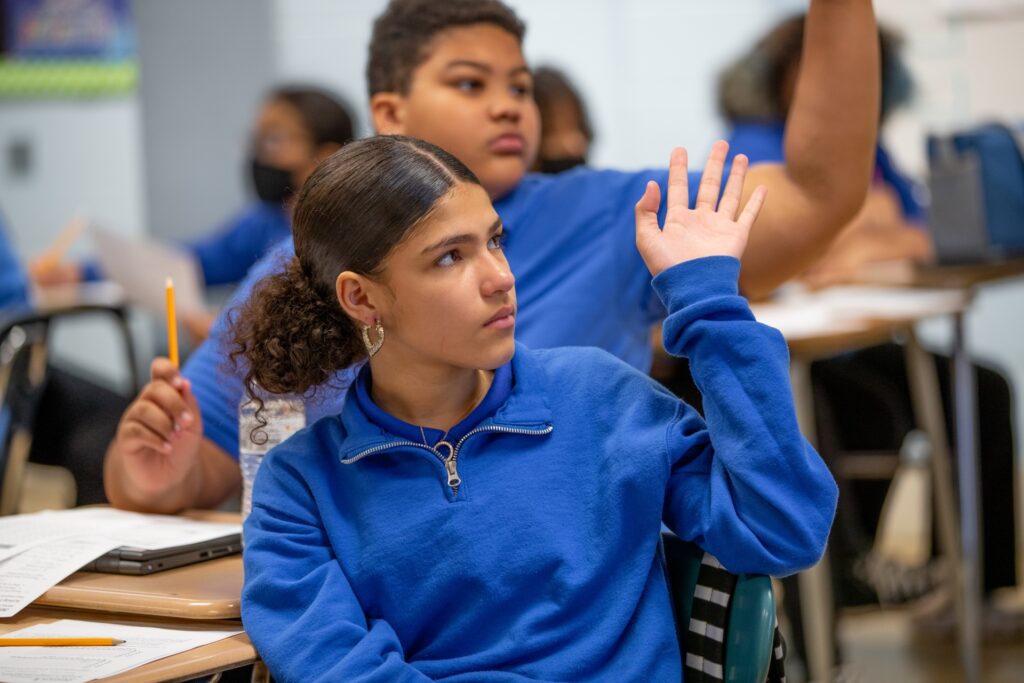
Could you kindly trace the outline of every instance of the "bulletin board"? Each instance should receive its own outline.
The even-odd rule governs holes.
[[[98,97],[122,94],[134,90],[137,80],[135,33],[130,0],[0,0],[0,99],[55,97],[61,98]]]

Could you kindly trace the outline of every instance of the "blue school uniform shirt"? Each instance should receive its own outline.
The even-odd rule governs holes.
[[[752,163],[765,162],[782,162],[784,158],[784,142],[785,126],[783,122],[747,121],[736,122],[728,139],[730,146],[728,162],[738,153],[746,154]],[[926,211],[920,199],[920,192],[912,180],[899,170],[888,153],[882,146],[878,145],[876,152],[875,174],[877,179],[890,187],[898,197],[903,215],[908,222],[923,224],[926,220]]]
[[[324,418],[271,451],[256,476],[253,511],[246,521],[242,618],[246,631],[276,679],[284,681],[680,681],[681,663],[672,610],[658,547],[662,522],[684,539],[709,550],[731,571],[784,575],[813,564],[823,551],[835,509],[838,489],[823,462],[799,432],[789,387],[787,347],[780,333],[756,322],[736,286],[740,262],[726,256],[681,263],[653,281],[670,313],[663,330],[666,350],[691,359],[695,379],[704,394],[707,420],[655,382],[604,351],[591,348],[529,349],[518,344],[511,363],[512,389],[498,408],[460,438],[457,450],[458,487],[449,486],[443,451],[428,448],[375,416],[365,394],[347,402],[340,415]]]
[[[26,276],[19,259],[10,241],[2,215],[0,215],[0,310],[24,307],[28,305],[28,290]]]
[[[652,325],[664,317],[664,308],[650,286],[651,277],[635,245],[634,207],[649,180],[656,180],[666,196],[667,168],[629,173],[581,168],[556,175],[531,174],[494,205],[505,226],[505,252],[516,279],[517,302],[516,339],[532,347],[598,346],[646,373],[652,353],[649,335]],[[183,372],[190,379],[201,410],[205,436],[235,458],[238,453],[237,407],[244,395],[240,373],[226,361],[230,346],[226,313],[247,297],[253,285],[268,274],[282,270],[294,253],[290,235],[256,264],[213,327],[209,339],[190,355]],[[341,411],[345,387],[351,382],[354,370],[340,372],[334,382],[306,404],[307,422]],[[697,194],[699,173],[690,173],[691,206]],[[664,200],[659,217],[664,220]]]
[[[291,234],[290,217],[279,203],[254,202],[209,235],[180,245],[197,259],[206,286],[212,286],[237,283],[242,280],[251,267],[276,244]],[[102,271],[97,263],[91,261],[83,264],[83,278],[90,281],[102,279]]]

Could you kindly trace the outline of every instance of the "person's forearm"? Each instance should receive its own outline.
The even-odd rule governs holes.
[[[870,0],[813,0],[807,16],[803,52],[797,86],[786,124],[784,201],[774,201],[787,215],[763,216],[753,231],[743,262],[742,288],[746,293],[762,294],[807,268],[826,251],[830,242],[858,212],[867,193],[874,161],[879,113],[879,88],[880,74],[877,26]],[[772,211],[773,197],[770,191],[766,211]],[[756,173],[751,172],[750,184],[760,181]]]

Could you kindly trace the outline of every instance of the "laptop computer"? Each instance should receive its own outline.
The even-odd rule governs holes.
[[[239,553],[242,549],[241,534],[236,533],[187,545],[156,549],[147,549],[129,546],[122,546],[107,553],[82,567],[80,571],[135,575],[145,575]]]

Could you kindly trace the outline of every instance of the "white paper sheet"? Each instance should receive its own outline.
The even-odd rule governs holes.
[[[0,672],[5,683],[81,683],[117,674],[144,664],[221,640],[241,633],[241,629],[231,630],[173,629],[73,620],[61,620],[48,624],[40,624],[6,634],[5,637],[111,637],[125,640],[121,645],[96,647],[0,647]]]
[[[59,582],[89,562],[117,547],[126,546],[150,549],[171,548],[240,533],[242,525],[235,523],[216,523],[200,521],[178,516],[141,514],[108,508],[81,508],[71,510],[51,511],[0,518],[0,617],[12,616]]]
[[[37,545],[0,563],[0,618],[13,616],[49,589],[87,563],[122,544],[107,538],[75,538]]]
[[[242,532],[239,523],[220,523],[201,521],[179,516],[136,513],[108,508],[79,508],[70,510],[48,511],[0,518],[0,558],[6,552],[5,548],[43,541],[70,537],[101,536],[117,541],[117,545],[153,549],[168,548],[200,542]]]
[[[205,309],[202,294],[203,290],[199,267],[192,255],[172,246],[150,240],[134,239],[91,225],[91,232],[96,245],[96,256],[106,277],[120,285],[129,299],[162,317],[165,309],[165,282],[168,277],[174,279],[176,308],[180,313],[202,313]]]

